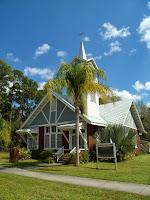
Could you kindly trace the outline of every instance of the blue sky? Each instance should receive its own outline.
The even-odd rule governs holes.
[[[85,32],[83,38],[86,51],[89,57],[94,57],[98,66],[102,67],[107,72],[107,83],[116,93],[124,98],[132,98],[137,101],[142,99],[146,104],[150,105],[150,2],[145,0],[69,0],[7,0],[0,0],[0,59],[3,59],[15,68],[22,70],[26,75],[39,83],[39,88],[46,81],[53,76],[62,61],[70,62],[74,57],[78,55],[80,42],[79,32]]]

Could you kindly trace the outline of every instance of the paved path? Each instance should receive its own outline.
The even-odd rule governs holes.
[[[45,173],[28,171],[28,170],[17,168],[3,168],[5,169],[0,169],[0,172],[2,172],[20,175],[23,176],[31,177],[46,180],[60,182],[71,184],[75,184],[76,185],[93,187],[98,188],[102,188],[111,190],[120,191],[126,192],[133,193],[146,196],[150,196],[150,185],[138,184],[121,182],[113,181],[102,180],[87,178],[83,178],[72,176],[57,175]]]

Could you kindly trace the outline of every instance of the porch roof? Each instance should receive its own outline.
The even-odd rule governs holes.
[[[38,128],[34,128],[30,129],[20,129],[16,131],[16,132],[20,134],[21,133],[33,133],[38,134],[39,132]]]
[[[57,126],[59,129],[64,130],[71,130],[76,128],[76,124],[74,123],[68,123],[70,124],[65,124]],[[79,128],[82,128],[83,127],[83,123],[81,121],[79,124]]]

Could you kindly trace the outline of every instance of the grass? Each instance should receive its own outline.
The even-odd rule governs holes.
[[[114,169],[114,164],[110,163],[100,163],[99,166],[103,169],[96,169],[97,165],[94,163],[81,164],[80,167],[75,167],[72,165],[53,166],[36,169],[33,171],[47,172],[45,173],[58,174],[66,175],[92,178],[108,180],[120,181],[131,182],[137,183],[150,184],[150,178],[149,174],[150,170],[150,154],[147,154],[143,155],[137,156],[132,159],[122,162],[118,163],[118,169],[116,172]],[[3,167],[30,167],[34,166],[38,167],[39,161],[31,159],[30,160],[20,161],[16,164],[10,164],[8,161],[8,153],[4,152],[0,152],[0,166]]]
[[[129,200],[147,200],[150,198],[138,195],[121,192],[110,191],[102,189],[98,189],[94,188],[77,186],[60,183],[45,181],[47,180],[43,180],[15,175],[10,174],[0,173],[0,200],[42,200],[47,200],[51,199],[56,200],[74,200],[78,199],[83,200],[101,200],[99,199],[106,200],[114,200],[118,199],[125,200],[131,199]]]
[[[110,163],[100,163],[99,166],[103,169],[96,169],[97,165],[98,164],[94,163],[81,164],[80,167],[76,167],[72,165],[66,165],[51,167],[47,167],[35,170],[37,171],[49,173],[54,174],[58,174],[74,176],[83,177],[93,178],[100,179],[118,181],[132,182],[137,183],[150,184],[150,174],[149,176],[150,170],[150,154],[146,154],[148,155],[143,155],[137,156],[129,160],[122,162],[118,163],[118,168],[116,172],[114,169],[114,164]]]
[[[24,160],[19,160],[19,162],[17,163],[9,163],[9,156],[8,152],[0,152],[0,167],[27,167],[36,166],[40,163],[38,162],[40,161],[32,159]]]

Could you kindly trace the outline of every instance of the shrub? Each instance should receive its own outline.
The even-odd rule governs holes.
[[[144,153],[150,153],[150,142],[142,140],[141,142],[142,144],[141,145],[141,149],[142,153],[146,154]]]
[[[120,161],[125,159],[129,154],[134,152],[135,148],[136,140],[136,133],[132,129],[128,129],[124,127],[121,125],[110,125],[104,129],[100,132],[98,134],[97,141],[100,142],[105,143],[109,143],[110,141],[110,139],[115,143],[117,152],[117,160]]]
[[[37,158],[43,162],[47,163],[51,163],[55,162],[54,159],[53,150],[51,149],[46,149],[48,150],[44,150],[40,152],[39,153],[39,158]]]
[[[31,153],[31,158],[36,159],[40,159],[40,153],[44,150],[38,150],[40,149],[36,150],[32,150]]]
[[[53,150],[52,149],[48,149],[46,150],[45,150],[39,153],[39,158],[42,160],[49,158],[47,157],[52,157],[53,155]]]
[[[92,161],[96,161],[97,159],[96,154],[96,150],[93,150],[89,152],[89,160]]]
[[[89,162],[89,152],[86,150],[82,152],[81,155],[81,162],[85,163]]]
[[[31,153],[25,148],[21,148],[23,149],[19,149],[19,157],[21,160],[25,160],[31,158]]]
[[[76,154],[72,153],[73,154],[67,153],[64,154],[62,159],[63,159],[65,165],[70,164],[75,164],[76,158]]]

